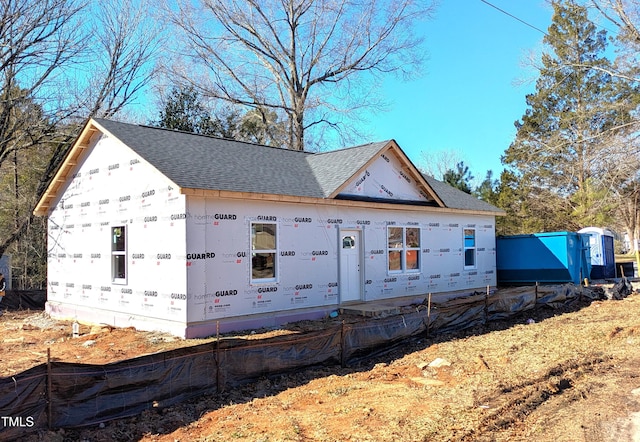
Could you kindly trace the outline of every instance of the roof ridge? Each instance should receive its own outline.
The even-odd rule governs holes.
[[[388,144],[393,141],[393,138],[388,140],[378,141],[365,143],[353,146],[349,146],[320,152],[316,152],[315,155],[332,154],[330,153],[340,152],[353,149],[362,148],[370,146],[379,144],[380,145],[384,145]]]
[[[166,128],[149,124],[137,123],[129,123],[127,122],[104,118],[93,118],[96,122],[105,121],[126,125],[132,125],[147,129],[152,129],[174,133],[196,136],[215,140],[219,140],[242,144],[259,147],[275,149],[284,151],[297,152],[307,154],[311,154],[311,152],[289,149],[285,147],[271,146],[254,142],[242,140],[238,140],[231,138],[221,137],[212,135],[186,131],[177,129]]]

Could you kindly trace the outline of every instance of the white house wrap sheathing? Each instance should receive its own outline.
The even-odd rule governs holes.
[[[458,213],[420,205],[428,196],[403,170],[397,159],[382,154],[343,187],[338,195],[417,202],[412,205],[396,205],[390,209],[375,205],[299,202],[246,200],[231,196],[220,197],[180,193],[177,185],[118,139],[97,133],[82,153],[76,171],[59,194],[49,213],[49,278],[47,310],[56,317],[74,317],[91,322],[164,330],[186,337],[211,335],[220,322],[223,330],[269,323],[264,318],[280,316],[292,319],[326,314],[345,302],[372,301],[445,292],[468,291],[496,285],[494,214]],[[113,246],[122,233],[127,271],[114,277]],[[266,227],[270,251],[263,253],[259,230]],[[263,258],[268,276],[255,276]],[[472,257],[473,265],[465,265],[465,254]],[[391,232],[402,232],[392,243]]]
[[[132,151],[116,140],[104,136],[93,146],[89,147],[90,153],[74,175],[49,218],[48,299],[47,308],[54,316],[73,317],[93,322],[152,329],[157,328],[183,335],[187,314],[185,289],[187,276],[184,261],[186,245],[184,213],[186,198],[175,190],[176,186]],[[126,240],[128,267],[126,282],[116,283],[112,282],[111,243],[111,227],[121,225],[128,227]]]
[[[207,320],[253,313],[271,312],[303,307],[335,306],[343,299],[369,301],[397,297],[479,288],[495,284],[495,250],[493,219],[480,217],[470,224],[468,216],[407,212],[391,213],[381,210],[342,208],[296,204],[246,203],[239,201],[192,199],[188,205],[187,221],[189,225],[187,238],[188,250],[186,260],[188,278],[189,322]],[[276,222],[279,242],[276,265],[277,282],[250,283],[251,261],[248,255],[251,222],[267,218]],[[421,270],[413,272],[387,272],[387,227],[391,226],[418,226],[421,232]],[[361,296],[341,292],[340,287],[340,243],[341,233],[354,230],[362,233],[361,264]],[[463,227],[477,228],[477,267],[470,270],[463,270]]]

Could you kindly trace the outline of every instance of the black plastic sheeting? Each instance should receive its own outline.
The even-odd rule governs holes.
[[[633,288],[631,284],[625,276],[610,289],[604,291],[606,298],[610,300],[618,300],[622,299],[627,296],[633,292]]]
[[[456,330],[473,327],[484,323],[486,319],[487,296],[483,294],[475,294],[470,296],[452,299],[444,303],[436,303],[432,304],[432,308],[430,324],[430,329],[439,333],[444,333]]]
[[[536,295],[535,288],[529,287],[522,288],[518,287],[513,289],[499,291],[489,298],[489,302],[487,308],[487,321],[494,321],[506,319],[517,313],[533,309],[536,305]]]
[[[391,346],[408,338],[426,332],[427,328],[427,311],[416,309],[415,313],[396,315],[387,318],[349,324],[343,326],[342,365],[353,365],[387,350]]]
[[[68,428],[98,424],[110,420],[134,416],[151,407],[165,407],[205,394],[214,394],[267,376],[315,365],[354,365],[385,351],[409,338],[469,328],[490,321],[503,319],[538,306],[559,307],[580,298],[603,299],[603,290],[567,285],[560,286],[522,287],[502,290],[490,294],[476,293],[469,296],[431,304],[431,310],[424,304],[405,308],[402,313],[382,318],[363,318],[349,323],[338,321],[317,331],[283,335],[264,339],[222,338],[213,342],[145,356],[106,365],[96,365],[54,362],[37,366],[20,374],[0,380],[0,440],[14,440],[27,432],[51,428]]]
[[[236,342],[237,345],[230,345],[224,339],[220,341],[219,359],[220,363],[220,379],[219,391],[249,382],[270,374],[281,373],[314,365],[328,364],[333,365],[340,363],[341,349],[341,327],[330,327],[324,330],[257,340],[253,340]]]
[[[215,357],[210,346],[193,347],[160,353],[102,366],[85,364],[51,363],[51,427],[72,427],[96,424],[108,420],[134,416],[151,407],[165,407],[216,390],[216,367]]]
[[[11,377],[0,379],[0,441],[17,440],[26,433],[39,429],[47,428],[48,424],[47,415],[47,402],[46,398],[47,384],[47,371],[45,363]]]
[[[0,304],[0,309],[17,310],[23,309],[40,310],[44,310],[46,301],[46,290],[8,290],[4,298]]]

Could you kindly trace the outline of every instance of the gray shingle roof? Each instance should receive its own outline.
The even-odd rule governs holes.
[[[135,125],[102,119],[93,120],[155,167],[177,185],[184,188],[233,191],[320,198],[327,198],[355,174],[384,147],[388,145],[389,141],[374,143],[322,153],[313,153],[294,151],[146,126]],[[427,178],[428,183],[449,208],[496,212],[500,210],[469,195],[431,178]]]
[[[354,174],[378,151],[385,146],[386,142],[370,144],[336,151],[314,154],[235,141],[146,126],[141,126],[101,119],[95,121],[150,163],[179,186],[186,188],[223,190],[325,198]]]
[[[307,158],[313,174],[318,178],[325,197],[330,195],[350,178],[360,171],[361,168],[389,143],[389,141],[384,141],[338,150],[311,155]]]
[[[306,162],[307,153],[269,147],[157,128],[127,124],[97,118],[95,121],[150,163],[180,187],[198,189],[207,189],[316,197],[323,197],[320,187]]]
[[[438,195],[445,205],[447,207],[456,209],[491,212],[497,213],[503,213],[502,210],[486,202],[464,192],[432,177],[423,174],[423,177],[434,191]]]

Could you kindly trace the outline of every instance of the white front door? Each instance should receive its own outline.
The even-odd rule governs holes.
[[[361,230],[340,230],[340,303],[361,300]]]

